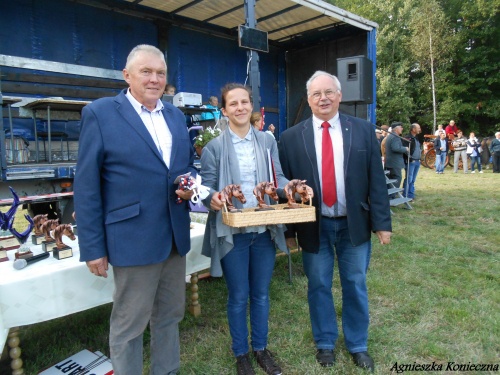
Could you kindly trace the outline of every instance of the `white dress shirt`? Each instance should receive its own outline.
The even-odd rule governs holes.
[[[338,112],[333,118],[328,121],[330,125],[329,131],[332,142],[334,153],[335,174],[337,194],[337,201],[333,206],[329,207],[323,202],[321,202],[321,212],[323,216],[334,217],[343,216],[347,216],[346,204],[344,170],[343,138]],[[322,123],[325,122],[313,115],[314,138],[319,176],[321,187],[321,189],[323,184],[322,179],[322,142],[323,132]]]
[[[167,167],[170,168],[170,159],[172,147],[172,136],[162,112],[164,107],[160,99],[158,99],[155,109],[150,111],[133,97],[129,89],[126,94],[126,96],[142,120],[158,149]]]

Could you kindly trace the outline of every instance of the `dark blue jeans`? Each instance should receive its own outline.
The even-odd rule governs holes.
[[[250,310],[251,344],[253,350],[264,350],[267,345],[269,308],[269,287],[274,268],[276,252],[275,245],[271,239],[269,231],[260,234],[254,233],[238,234],[233,236],[234,248],[222,258],[221,263],[228,290],[227,314],[230,332],[232,339],[232,349],[235,356],[246,354],[249,350],[248,342],[247,309],[248,300],[250,297]]]
[[[407,170],[407,174],[403,183],[404,193],[403,195],[408,198],[415,198],[415,183],[420,167],[420,160],[415,160],[410,162]]]
[[[342,292],[342,324],[346,348],[352,353],[367,351],[367,346],[369,319],[368,300],[366,277],[371,251],[371,242],[369,241],[359,246],[353,246],[350,240],[346,218],[336,219],[321,217],[320,247],[318,254],[303,252],[303,259],[304,269],[308,279],[308,298],[313,337],[318,349],[334,349],[338,335],[338,330],[332,291],[335,255],[337,256]]]
[[[471,156],[471,170],[474,171],[475,169],[475,164],[477,164],[478,169],[481,173],[482,169],[481,158],[480,156]]]

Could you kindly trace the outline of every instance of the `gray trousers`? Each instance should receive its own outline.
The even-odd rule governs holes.
[[[466,148],[465,150],[455,151],[454,152],[454,171],[456,174],[458,170],[459,160],[460,156],[462,158],[463,166],[464,173],[468,173],[468,161],[467,157]]]
[[[185,308],[185,286],[186,258],[178,255],[177,251],[173,250],[169,258],[162,263],[144,266],[124,267],[113,267],[115,286],[113,298],[113,306],[110,321],[110,350],[112,363],[115,375],[141,375],[143,370],[143,333],[149,321],[151,336],[150,348],[151,354],[151,362],[150,375],[157,375],[177,374],[180,367],[179,322],[183,319]]]

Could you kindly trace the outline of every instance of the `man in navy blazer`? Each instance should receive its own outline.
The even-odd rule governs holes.
[[[123,75],[130,87],[113,98],[102,98],[86,106],[82,112],[80,143],[74,190],[75,209],[79,233],[80,260],[86,262],[90,271],[97,276],[107,277],[108,263],[112,265],[115,285],[110,323],[110,351],[115,375],[134,375],[143,373],[143,332],[149,322],[151,333],[151,374],[176,374],[180,366],[178,323],[183,318],[185,306],[185,255],[190,249],[190,222],[188,201],[193,193],[177,190],[176,177],[189,172],[196,173],[193,163],[193,151],[182,111],[170,104],[160,102],[166,83],[166,66],[163,53],[154,46],[139,45],[130,52]],[[185,200],[176,204],[177,194]]]
[[[389,203],[379,147],[373,125],[361,119],[337,113],[342,96],[340,83],[336,77],[322,71],[316,71],[306,83],[308,102],[314,116],[283,132],[280,138],[280,160],[284,174],[289,179],[305,179],[314,192],[313,205],[316,209],[316,222],[291,225],[286,234],[288,247],[296,247],[295,236],[302,250],[304,269],[308,279],[308,299],[313,336],[317,347],[316,359],[324,367],[332,366],[335,361],[334,349],[338,334],[332,291],[334,261],[337,256],[342,287],[342,322],[346,346],[356,365],[373,371],[374,363],[367,351],[369,316],[366,277],[371,251],[371,231],[375,232],[381,244],[389,244],[392,229]],[[335,170],[335,182],[323,186],[323,182]],[[333,161],[323,151],[333,147]],[[332,188],[335,192],[333,200],[324,199],[332,194]]]

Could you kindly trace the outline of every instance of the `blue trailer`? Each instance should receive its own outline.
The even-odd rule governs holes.
[[[375,94],[376,32],[377,24],[320,0],[185,0],[165,1],[143,0],[134,1],[120,0],[14,0],[0,3],[0,102],[2,109],[0,136],[0,158],[1,174],[0,199],[11,197],[7,186],[12,186],[20,196],[34,197],[24,201],[32,214],[49,209],[64,222],[71,221],[72,203],[66,194],[52,202],[37,203],[36,196],[72,191],[72,182],[76,169],[81,108],[89,102],[103,96],[113,96],[126,87],[121,74],[128,52],[137,44],[152,44],[164,51],[168,68],[168,82],[176,86],[178,92],[201,94],[204,105],[212,95],[220,96],[220,88],[227,82],[246,83],[252,87],[255,108],[264,107],[266,124],[275,124],[277,141],[281,132],[310,116],[305,89],[305,81],[316,69],[326,70],[340,77],[345,99],[341,106],[342,111],[375,122]],[[245,31],[261,30],[246,37]],[[261,34],[268,35],[263,46]]]

